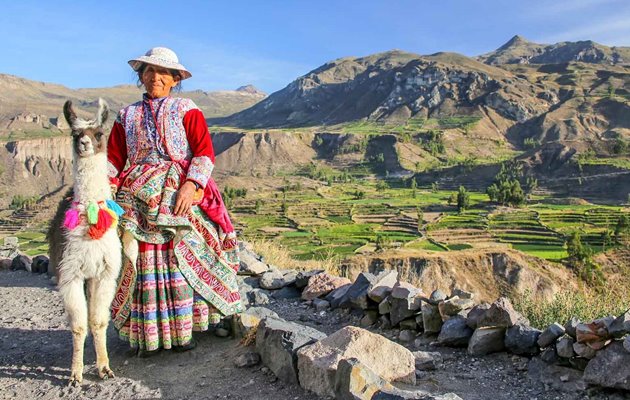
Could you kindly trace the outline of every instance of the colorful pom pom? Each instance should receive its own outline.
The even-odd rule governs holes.
[[[91,202],[87,207],[87,215],[88,223],[91,224],[96,224],[98,220],[99,207],[98,207],[97,203],[93,202]]]
[[[64,226],[69,230],[71,230],[75,228],[79,225],[80,217],[79,211],[75,208],[73,208],[66,211],[64,221]]]
[[[113,221],[113,218],[109,212],[103,209],[99,209],[98,212],[97,222],[91,226],[88,230],[89,236],[93,239],[98,239],[102,237],[105,233],[111,226]]]
[[[106,201],[107,207],[111,210],[117,215],[120,216],[124,214],[124,210],[113,200],[109,199],[107,200]]]

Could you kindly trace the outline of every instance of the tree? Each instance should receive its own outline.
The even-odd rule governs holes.
[[[418,221],[417,226],[418,232],[420,232],[422,228],[424,220],[423,219],[423,212],[422,208],[418,206],[416,209],[417,211],[417,219]]]
[[[602,234],[602,251],[606,251],[606,246],[610,246],[614,243],[612,235],[610,230],[606,228]]]
[[[470,196],[469,194],[463,186],[460,186],[457,195],[457,204],[458,212],[462,212],[469,208],[470,204]]]
[[[355,199],[359,200],[365,198],[365,192],[360,190],[356,190],[354,194]]]
[[[412,198],[414,198],[415,200],[417,193],[417,184],[416,179],[412,177],[411,179],[410,186],[412,190]]]
[[[566,243],[567,251],[569,258],[573,259],[580,262],[583,262],[589,259],[592,255],[592,249],[589,247],[584,245],[581,240],[581,236],[579,232],[575,231],[570,234],[569,238]]]
[[[262,202],[260,199],[257,199],[255,203],[255,213],[258,214],[260,213],[263,203]]]
[[[457,204],[457,195],[456,193],[452,193],[449,198],[448,200],[448,204],[451,205]]]
[[[625,236],[627,236],[630,231],[630,223],[627,215],[623,214],[619,217],[619,218],[615,227],[615,238],[617,242],[621,242]]]

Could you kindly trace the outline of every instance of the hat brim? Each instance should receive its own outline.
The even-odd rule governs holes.
[[[142,56],[136,59],[129,60],[128,63],[134,71],[138,71],[142,66],[144,64],[152,65],[161,67],[169,69],[173,69],[179,71],[182,79],[183,80],[190,78],[192,75],[184,66],[178,63],[174,63],[163,60],[159,60],[152,57]]]

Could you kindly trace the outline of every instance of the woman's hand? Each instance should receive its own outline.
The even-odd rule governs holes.
[[[174,209],[174,214],[178,216],[182,216],[187,214],[190,210],[193,202],[193,198],[196,191],[196,185],[190,181],[186,181],[180,188],[177,194],[177,198],[176,203]]]

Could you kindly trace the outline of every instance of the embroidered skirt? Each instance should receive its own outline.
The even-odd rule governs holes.
[[[236,279],[239,263],[237,246],[226,247],[223,243],[232,243],[215,223],[197,206],[193,206],[187,216],[174,216],[172,212],[180,182],[186,176],[178,163],[166,162],[155,165],[136,165],[130,169],[118,192],[117,201],[126,212],[120,219],[119,228],[123,234],[123,263],[116,293],[112,306],[112,319],[122,338],[129,340],[132,347],[148,350],[189,344],[193,330],[206,330],[209,323],[216,323],[222,317],[242,312],[242,305]]]

